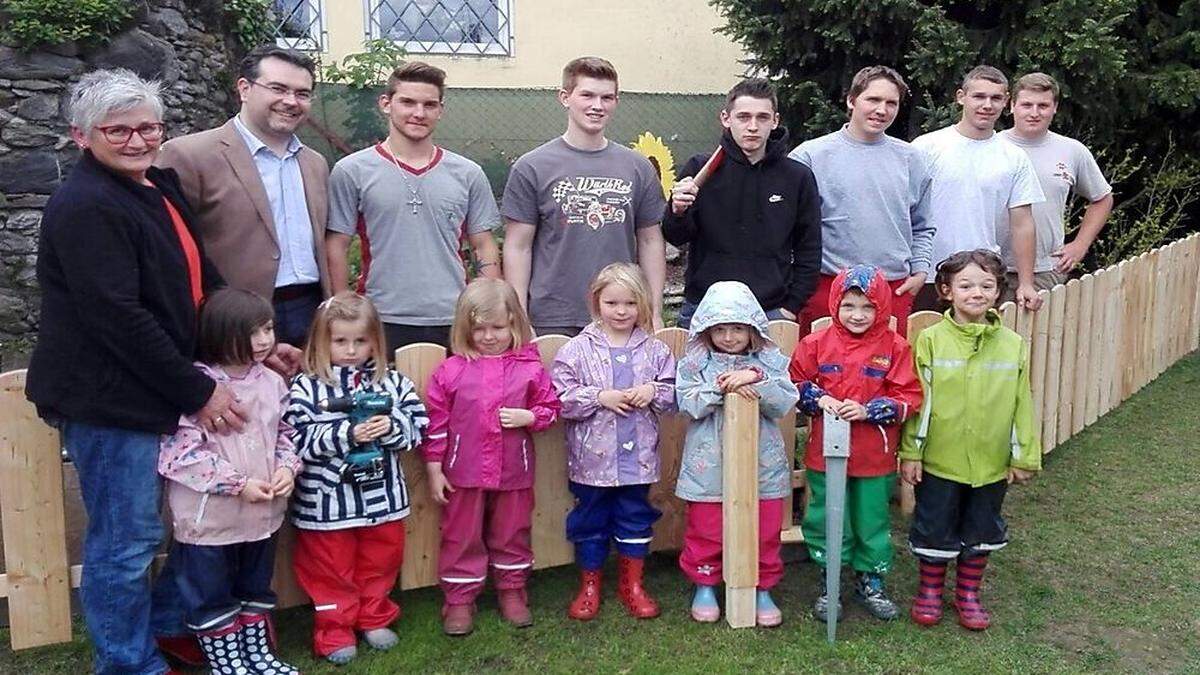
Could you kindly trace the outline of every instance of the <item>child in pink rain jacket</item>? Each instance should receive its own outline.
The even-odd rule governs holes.
[[[445,601],[442,627],[448,635],[465,635],[473,629],[474,602],[484,586],[488,566],[492,568],[501,614],[512,624],[522,627],[532,623],[524,589],[533,563],[531,540],[535,454],[532,433],[548,428],[557,418],[560,405],[536,347],[529,342],[532,332],[512,288],[501,280],[477,279],[459,297],[451,338],[454,354],[434,371],[425,397],[431,425],[421,453],[427,466],[433,499],[443,506],[438,570]]]

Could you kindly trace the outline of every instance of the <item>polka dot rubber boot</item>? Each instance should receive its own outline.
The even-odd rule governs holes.
[[[299,675],[299,670],[290,665],[279,660],[271,651],[270,647],[268,618],[266,614],[241,614],[240,619],[240,630],[238,634],[243,663],[248,667],[247,672],[263,675]]]
[[[239,638],[240,624],[236,622],[227,627],[197,635],[197,639],[206,658],[212,675],[247,675],[254,672],[247,665],[242,658]]]

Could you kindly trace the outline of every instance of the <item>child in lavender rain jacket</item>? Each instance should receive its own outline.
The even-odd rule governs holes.
[[[658,617],[659,607],[643,586],[643,565],[652,536],[652,525],[662,514],[648,502],[649,487],[659,478],[658,415],[674,409],[675,362],[667,345],[651,335],[651,314],[648,286],[638,266],[616,262],[602,269],[589,289],[589,303],[594,320],[558,351],[551,374],[563,405],[562,416],[566,422],[570,489],[577,501],[566,522],[567,538],[575,544],[576,560],[581,569],[581,586],[567,613],[579,621],[596,617],[600,603],[601,571],[613,539],[618,552],[618,598],[634,618]]]

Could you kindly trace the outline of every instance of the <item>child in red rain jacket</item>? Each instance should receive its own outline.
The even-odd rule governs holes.
[[[447,635],[464,635],[472,632],[476,598],[482,590],[489,566],[493,573],[501,616],[519,628],[532,624],[524,588],[533,564],[531,530],[534,499],[534,445],[531,433],[547,429],[556,419],[561,408],[549,375],[544,369],[536,346],[530,342],[532,331],[512,287],[500,280],[478,279],[470,283],[458,300],[451,335],[452,355],[433,372],[426,396],[431,427],[421,451],[428,471],[432,498],[443,507],[438,572],[444,596],[443,629]]]
[[[824,568],[826,563],[825,482],[823,412],[827,410],[851,422],[850,456],[848,462],[842,560],[857,572],[855,596],[873,616],[882,620],[893,620],[899,612],[885,592],[883,580],[893,561],[888,507],[897,467],[897,454],[902,423],[919,409],[923,394],[915,372],[910,345],[887,324],[891,311],[891,291],[881,272],[873,266],[859,265],[841,272],[834,280],[828,300],[832,326],[804,338],[794,353],[788,371],[800,390],[799,410],[814,417],[805,455],[810,499],[802,527],[812,559]],[[813,615],[824,622],[829,600],[823,574]]]

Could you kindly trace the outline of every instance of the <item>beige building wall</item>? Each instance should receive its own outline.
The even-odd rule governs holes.
[[[706,0],[511,0],[513,56],[478,56],[410,55],[437,65],[448,72],[450,87],[557,88],[563,64],[580,55],[597,55],[612,61],[619,73],[622,92],[725,93],[744,72],[742,50],[727,37],[714,31],[724,22]],[[365,37],[364,0],[324,0],[327,49],[322,58],[340,60],[347,54],[361,51]]]

